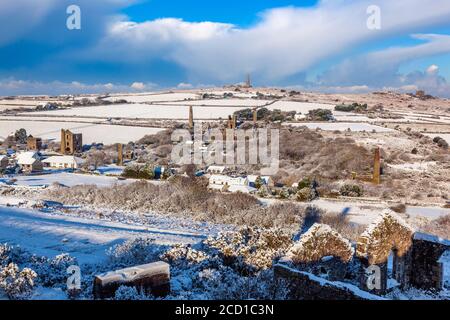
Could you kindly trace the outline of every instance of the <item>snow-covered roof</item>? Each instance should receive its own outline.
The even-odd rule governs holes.
[[[246,178],[240,177],[231,177],[223,175],[212,175],[209,179],[209,183],[212,184],[227,185],[232,186],[230,185],[241,186],[245,186],[247,181]]]
[[[414,235],[414,240],[421,240],[435,243],[450,247],[450,240],[445,239],[438,237],[434,235],[417,232]]]
[[[42,161],[44,163],[49,163],[67,164],[69,165],[78,164],[76,165],[84,163],[82,162],[84,161],[80,158],[73,156],[52,156]]]
[[[450,264],[450,249],[447,250],[443,253],[438,261],[439,263]]]
[[[35,152],[23,152],[16,155],[17,163],[20,165],[31,165],[35,163],[38,159],[39,157],[37,153]]]

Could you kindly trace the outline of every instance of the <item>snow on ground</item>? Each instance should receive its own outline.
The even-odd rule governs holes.
[[[154,238],[156,243],[160,245],[187,244],[194,244],[204,239],[208,235],[185,227],[165,229],[160,228],[157,222],[145,225],[122,223],[75,217],[66,215],[45,213],[33,210],[5,207],[0,207],[0,243],[7,243],[18,245],[34,254],[53,257],[62,253],[67,253],[77,258],[80,263],[93,263],[100,262],[106,258],[105,251],[112,246],[124,241],[141,237],[148,238]]]
[[[0,121],[35,121],[40,122],[46,121],[55,122],[73,122],[82,123],[86,122],[91,123],[98,123],[102,121],[108,121],[108,117],[101,118],[97,117],[96,118],[90,117],[92,118],[86,117],[75,117],[71,118],[66,116],[56,117],[50,115],[48,116],[34,116],[35,112],[31,113],[21,113],[23,114],[18,116],[16,115],[12,116],[6,115],[0,115]],[[0,122],[1,126],[2,122]]]
[[[424,172],[430,169],[430,167],[436,165],[436,162],[432,161],[428,161],[426,162],[405,163],[403,164],[388,164],[389,167],[399,170],[405,171]]]
[[[137,103],[150,102],[178,101],[188,99],[198,99],[200,95],[193,93],[189,93],[178,92],[174,93],[157,93],[139,94],[117,95],[112,95],[111,97],[104,99],[110,101],[125,100],[129,102]]]
[[[76,133],[83,133],[83,143],[88,144],[96,142],[97,143],[111,144],[118,143],[126,143],[138,140],[148,134],[154,134],[162,130],[161,128],[135,127],[131,126],[91,124],[72,122],[66,122],[26,121],[14,121],[0,121],[0,137],[5,137],[12,134],[20,128],[24,128],[28,134],[46,139],[53,139],[59,142],[61,135],[60,130],[63,128],[71,130]]]
[[[272,100],[247,99],[236,99],[230,98],[228,99],[217,99],[201,100],[185,102],[175,102],[169,104],[176,105],[184,105],[189,106],[187,105],[200,106],[228,106],[232,107],[234,106],[238,106],[242,109],[248,107],[257,107],[266,105],[272,102]]]
[[[188,119],[189,115],[189,109],[188,105],[158,105],[136,104],[119,104],[115,105],[110,105],[87,107],[80,107],[60,110],[36,112],[32,114],[37,115],[70,116],[91,117],[126,118],[129,119]],[[213,107],[215,106],[205,107],[198,106],[193,108],[194,118],[197,119],[216,119],[221,118],[225,119],[235,111],[243,109],[241,107]]]
[[[136,181],[132,179],[123,180],[119,180],[115,177],[111,177],[103,175],[99,176],[95,175],[80,174],[67,172],[56,172],[56,173],[36,175],[13,176],[13,178],[17,180],[14,185],[31,187],[44,186],[48,186],[55,182],[71,187],[78,185],[96,185],[100,187],[104,187],[111,186],[115,184],[128,184]],[[0,186],[10,180],[9,178],[0,178]]]
[[[381,202],[374,204],[368,203],[361,201],[336,201],[321,199],[313,200],[311,204],[330,212],[340,213],[344,211],[344,209],[349,209],[348,214],[347,214],[350,221],[362,225],[368,225],[378,217],[389,205]],[[419,207],[407,206],[405,214],[411,218],[425,218],[429,220],[434,220],[446,215],[450,214],[450,209],[435,207]]]
[[[356,123],[334,122],[301,122],[299,123],[285,123],[285,125],[290,125],[300,127],[305,126],[311,129],[315,129],[319,128],[326,131],[335,131],[333,130],[345,131],[349,129],[352,131],[357,132],[363,131],[370,132],[374,131],[377,132],[392,132],[395,130],[391,129],[373,125],[366,123]]]
[[[96,171],[94,172],[102,175],[119,176],[120,176],[125,168],[126,167],[121,166],[112,165],[108,166],[104,166],[98,167]]]

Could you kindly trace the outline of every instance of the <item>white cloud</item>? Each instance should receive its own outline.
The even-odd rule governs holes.
[[[177,86],[178,89],[190,89],[194,87],[192,84],[188,83],[182,83],[184,82],[180,83]]]
[[[144,83],[140,82],[134,82],[133,84],[132,82],[131,88],[137,90],[144,90],[145,88],[146,87]]]
[[[200,22],[187,22],[173,17],[138,23],[129,21],[127,17],[113,15],[117,10],[139,0],[79,0],[83,10],[89,10],[84,19],[95,17],[92,27],[86,34],[91,34],[88,48],[84,47],[66,52],[60,52],[57,56],[61,62],[88,61],[116,62],[136,67],[161,60],[178,65],[186,77],[184,81],[194,83],[234,82],[242,80],[248,72],[261,83],[271,83],[305,73],[329,59],[350,54],[354,49],[386,38],[416,33],[425,28],[448,24],[450,17],[450,0],[433,0],[431,4],[422,0],[377,0],[376,4],[381,8],[381,30],[369,30],[366,25],[368,6],[374,4],[373,0],[323,0],[313,7],[290,7],[271,9],[261,13],[258,23],[245,28],[230,24],[206,21]],[[419,82],[419,78],[398,74],[398,68],[403,62],[450,52],[450,41],[448,36],[432,35],[415,35],[423,43],[412,47],[394,48],[368,54],[345,61],[321,75],[318,87],[340,90],[360,91],[383,86],[404,87],[419,85],[410,81]],[[35,29],[47,20],[60,21],[48,15],[60,12],[60,8],[73,1],[67,0],[18,0],[0,2],[0,46],[35,30],[40,40],[50,41],[61,40],[61,29],[57,38],[44,31],[56,28]],[[57,82],[54,89],[112,91],[133,89],[139,91],[153,88],[153,84],[137,82],[127,86],[116,85],[109,83],[96,85],[68,84]],[[440,70],[433,68],[422,73],[421,86],[442,86],[442,78],[438,76]],[[48,84],[28,82],[12,84],[22,90],[27,86],[35,91],[46,88]],[[0,89],[5,93],[6,84],[0,81]],[[93,29],[102,29],[98,33]]]
[[[33,0],[16,0],[14,1],[0,1],[0,45],[5,44],[22,36],[34,28],[40,23],[41,23],[56,4],[58,0],[41,0],[37,1]]]
[[[363,55],[346,59],[337,65],[333,66],[318,77],[318,82],[323,85],[330,86],[348,86],[365,84],[373,87],[394,86],[394,87],[412,84],[404,82],[412,81],[405,76],[398,73],[399,67],[404,63],[415,59],[434,56],[445,53],[450,52],[450,35],[443,35],[427,34],[425,35],[414,35],[413,38],[427,42],[416,45],[405,47],[392,47],[384,50],[373,52]],[[427,71],[427,75],[434,76],[438,74],[439,68],[435,65],[431,65]]]
[[[188,22],[178,19],[161,19],[140,23],[121,21],[112,24],[107,34],[93,51],[88,52],[88,56],[96,55],[112,61],[141,62],[155,58],[159,58],[176,63],[189,71],[190,75],[201,79],[227,81],[239,79],[249,72],[262,80],[279,80],[308,70],[326,59],[343,53],[355,46],[385,37],[417,31],[421,28],[446,23],[450,16],[450,2],[446,0],[435,0],[432,5],[421,0],[379,0],[382,20],[381,30],[369,30],[366,26],[367,14],[366,9],[374,1],[364,0],[353,2],[342,0],[324,0],[314,7],[306,8],[287,7],[269,10],[262,13],[260,22],[248,28],[241,28],[228,24],[209,22]]]
[[[108,83],[87,84],[75,81],[69,83],[57,81],[49,82],[28,81],[12,79],[4,79],[0,81],[0,95],[19,95],[48,94],[52,95],[63,94],[99,93],[122,92],[130,92],[130,86],[118,84]],[[154,89],[158,86],[150,83],[146,84],[142,83],[143,87],[136,85],[138,87],[143,89]]]
[[[431,65],[427,68],[426,73],[430,75],[434,75],[438,73],[439,71],[439,67],[437,65],[433,64],[434,65]]]

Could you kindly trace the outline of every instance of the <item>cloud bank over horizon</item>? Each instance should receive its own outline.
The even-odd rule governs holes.
[[[121,10],[140,2],[129,0],[74,1],[82,8],[82,30],[70,31],[64,28],[66,16],[61,14],[70,1],[42,0],[38,5],[33,0],[19,0],[0,5],[0,95],[50,93],[104,92],[141,91],[170,87],[191,88],[206,83],[219,85],[241,81],[250,72],[257,85],[304,88],[332,92],[363,92],[388,88],[401,91],[424,90],[434,95],[450,97],[450,86],[447,80],[450,75],[450,66],[442,64],[442,58],[450,54],[450,35],[446,34],[446,27],[450,27],[450,2],[446,0],[435,0],[425,3],[420,0],[378,0],[377,4],[381,10],[381,30],[372,30],[367,27],[367,9],[374,1],[323,0],[311,6],[293,6],[278,8],[269,8],[258,14],[259,19],[250,26],[242,26],[226,21],[187,21],[179,17],[167,17],[137,22],[130,16],[124,15]],[[401,72],[402,67],[420,60],[421,65]],[[15,52],[29,48],[34,49],[35,55]]]

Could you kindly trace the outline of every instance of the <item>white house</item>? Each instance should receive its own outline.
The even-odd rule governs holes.
[[[37,152],[27,151],[29,152],[24,152],[17,154],[16,155],[16,159],[17,163],[24,172],[29,172],[27,173],[33,172],[42,171],[43,167],[39,154]]]
[[[231,177],[223,175],[212,175],[209,179],[209,184],[208,188],[210,189],[223,191],[236,192],[250,193],[257,190],[249,186],[248,185],[248,179],[241,177]]]
[[[58,169],[76,169],[80,168],[83,163],[83,159],[73,156],[52,156],[42,161],[44,163],[45,167],[48,167]]]

